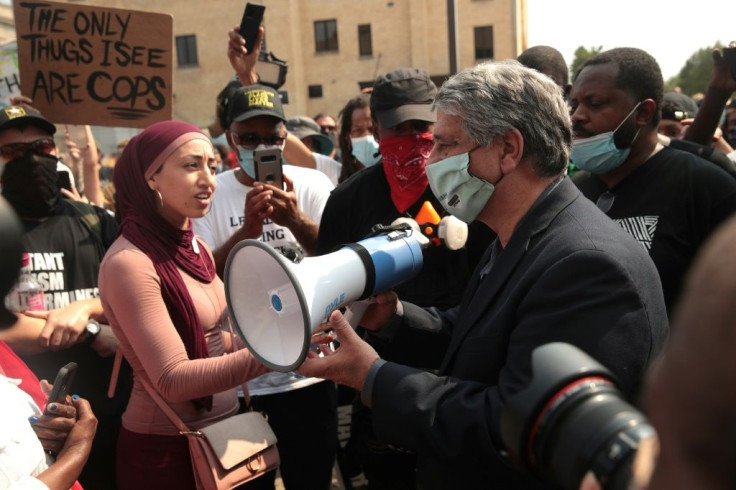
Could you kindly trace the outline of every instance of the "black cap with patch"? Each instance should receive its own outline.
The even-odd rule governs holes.
[[[244,121],[259,116],[271,116],[286,122],[280,97],[277,91],[269,86],[257,84],[247,86],[238,88],[231,96],[227,106],[227,117],[228,123]]]
[[[0,111],[0,132],[11,128],[28,125],[33,125],[45,130],[51,135],[55,134],[56,130],[55,125],[42,116],[41,113],[31,107],[19,105],[10,105],[3,107]]]
[[[662,109],[662,119],[678,121],[685,119],[693,119],[697,113],[698,109],[697,103],[691,98],[684,94],[676,92],[668,92],[664,94]]]

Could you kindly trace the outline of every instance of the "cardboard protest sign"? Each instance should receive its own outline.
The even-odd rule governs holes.
[[[9,105],[11,96],[16,96],[21,94],[18,69],[17,50],[17,45],[15,41],[11,42],[0,46],[0,105]]]
[[[145,127],[157,121],[172,119],[172,58],[173,20],[172,15],[56,2],[15,0],[14,5],[21,86],[23,94],[31,97],[34,106],[55,123],[82,124],[127,127]]]

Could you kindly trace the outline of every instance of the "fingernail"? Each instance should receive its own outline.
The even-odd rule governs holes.
[[[31,424],[34,424],[38,422],[38,418],[36,416],[32,416],[28,418],[28,419]]]
[[[49,406],[49,410],[51,411],[55,411],[57,409],[57,405],[56,404],[52,404]]]
[[[75,400],[77,400],[81,397],[79,395],[75,394],[73,396],[72,394],[72,398]]]

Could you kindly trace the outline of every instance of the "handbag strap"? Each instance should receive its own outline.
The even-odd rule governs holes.
[[[112,399],[114,397],[118,380],[122,362],[123,356],[120,345],[116,350],[112,371],[107,393],[108,398]]]
[[[202,435],[197,431],[191,431],[177,415],[171,407],[167,404],[150,384],[147,380],[142,377],[138,377],[138,378],[149,395],[164,413],[179,430],[181,435]]]

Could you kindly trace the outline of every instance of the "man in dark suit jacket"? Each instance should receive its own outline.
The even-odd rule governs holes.
[[[584,197],[564,174],[571,148],[571,126],[562,94],[550,79],[513,61],[482,64],[459,73],[445,83],[436,98],[437,120],[434,130],[435,145],[426,171],[433,191],[446,209],[466,221],[480,220],[498,234],[472,278],[460,305],[447,311],[427,310],[399,301],[393,293],[380,294],[361,325],[388,339],[412,328],[428,329],[450,338],[438,375],[381,360],[368,344],[359,340],[338,312],[332,314],[329,325],[339,337],[342,345],[334,352],[323,346],[324,358],[311,354],[299,371],[310,376],[325,377],[361,390],[363,402],[372,407],[377,436],[418,453],[418,480],[423,488],[556,488],[551,482],[538,482],[513,467],[500,453],[504,450],[499,431],[500,414],[507,398],[529,385],[531,351],[548,342],[568,342],[584,350],[614,372],[626,397],[635,398],[644,371],[663,344],[669,328],[661,286],[655,267],[644,249]]]

